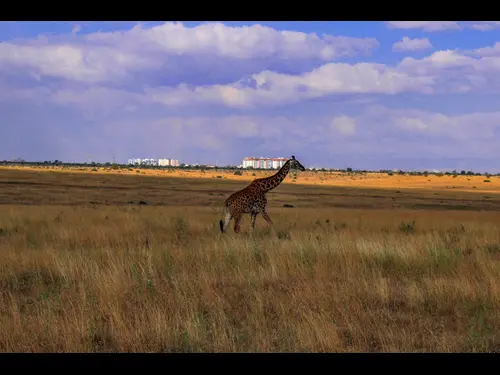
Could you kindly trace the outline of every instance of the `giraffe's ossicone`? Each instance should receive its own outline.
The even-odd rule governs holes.
[[[241,220],[244,213],[251,214],[251,225],[253,230],[257,216],[260,212],[264,219],[271,225],[273,225],[272,221],[266,211],[267,202],[266,193],[275,188],[283,181],[291,169],[296,169],[302,171],[306,170],[301,163],[293,156],[289,159],[277,173],[269,177],[256,179],[248,186],[243,189],[232,194],[227,198],[224,204],[224,219],[220,221],[220,228],[221,232],[225,232],[231,219],[234,219],[234,231],[239,234]]]

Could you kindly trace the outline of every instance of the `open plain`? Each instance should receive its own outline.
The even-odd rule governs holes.
[[[500,351],[500,203],[500,176],[421,176],[316,172],[291,173],[284,183],[268,194],[269,213],[276,227],[271,230],[259,215],[255,233],[249,233],[250,217],[244,217],[241,234],[219,232],[223,202],[229,194],[247,185],[253,178],[267,176],[273,172],[245,171],[239,177],[232,171],[204,171],[67,168],[7,168],[0,168],[0,350],[28,352],[66,351],[79,352],[184,352],[188,351],[233,352],[395,352],[434,351],[455,352]]]

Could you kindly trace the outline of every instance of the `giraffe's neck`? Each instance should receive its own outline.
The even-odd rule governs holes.
[[[258,184],[261,190],[265,192],[267,192],[277,187],[285,178],[289,172],[290,170],[290,162],[287,161],[279,171],[275,174],[269,177],[260,179],[258,180]]]

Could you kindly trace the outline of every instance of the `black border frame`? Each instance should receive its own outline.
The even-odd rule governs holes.
[[[385,19],[423,20],[445,20],[458,19],[473,21],[488,19],[491,11],[487,13],[487,7],[478,5],[474,6],[460,7],[455,3],[451,6],[437,6],[435,2],[423,1],[406,3],[356,2],[331,2],[305,3],[283,2],[281,7],[279,3],[274,6],[267,2],[254,0],[250,2],[232,2],[226,5],[209,2],[185,3],[154,2],[150,5],[124,2],[95,3],[91,2],[78,3],[70,2],[62,6],[52,2],[36,2],[32,3],[10,2],[4,5],[0,14],[0,21],[10,20],[27,21],[161,21],[175,20],[182,21],[287,21],[381,21]]]
[[[234,372],[239,372],[241,367],[251,372],[258,368],[283,373],[295,370],[302,373],[319,372],[339,372],[345,370],[351,372],[355,369],[373,371],[376,367],[385,372],[394,368],[397,372],[420,371],[425,368],[450,372],[458,369],[479,372],[498,362],[491,362],[500,359],[499,354],[402,354],[398,353],[384,354],[261,354],[257,353],[203,354],[93,354],[50,354],[38,353],[34,354],[2,353],[0,357],[0,368],[3,374],[10,374],[8,370],[19,371],[30,369],[39,372],[44,368],[61,369],[66,368],[70,371],[93,369],[106,371],[112,368],[143,371],[154,370],[169,372],[197,370],[199,365],[204,373],[210,366],[219,373],[223,366]],[[365,21],[380,21],[382,17],[389,19],[420,20],[446,20],[452,18],[471,20],[479,20],[486,18],[486,11],[482,18],[479,9],[484,11],[489,8],[476,6],[467,7],[467,14],[456,3],[451,7],[426,6],[425,2],[389,5],[378,2],[316,3],[286,3],[281,7],[253,1],[242,3],[232,3],[228,6],[216,6],[212,3],[156,3],[149,6],[143,3],[139,8],[133,3],[100,4],[84,3],[65,3],[66,8],[49,2],[27,3],[12,2],[2,7],[0,20],[37,21],[118,20],[122,21],[139,19],[144,21],[181,19],[185,21],[206,19],[215,21],[232,20],[248,21],[253,20],[266,21],[270,20]],[[399,12],[392,11],[399,8]]]
[[[72,353],[50,354],[45,353],[23,354],[11,353],[13,354],[0,354],[0,367],[3,374],[10,374],[10,370],[17,372],[25,370],[40,372],[44,369],[71,371],[75,372],[92,370],[107,371],[114,369],[134,372],[139,371],[143,372],[158,370],[165,373],[187,373],[193,371],[205,373],[215,371],[219,374],[224,366],[232,373],[240,373],[244,371],[269,370],[272,374],[297,372],[302,374],[347,372],[352,373],[361,370],[372,373],[377,369],[385,373],[395,370],[398,374],[428,370],[449,373],[460,371],[479,373],[498,363],[500,355],[487,353],[469,354],[457,353],[453,354],[427,353],[344,353],[340,354],[318,353],[230,353],[211,354],[213,353],[187,354],[178,353],[174,354],[133,353],[99,354],[95,353],[81,354]]]

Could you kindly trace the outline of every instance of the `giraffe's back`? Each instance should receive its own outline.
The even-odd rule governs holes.
[[[225,203],[226,206],[232,214],[243,213],[249,213],[256,210],[260,211],[262,204],[264,204],[266,200],[264,192],[259,191],[255,185],[252,184],[247,187],[230,195],[226,200]]]

